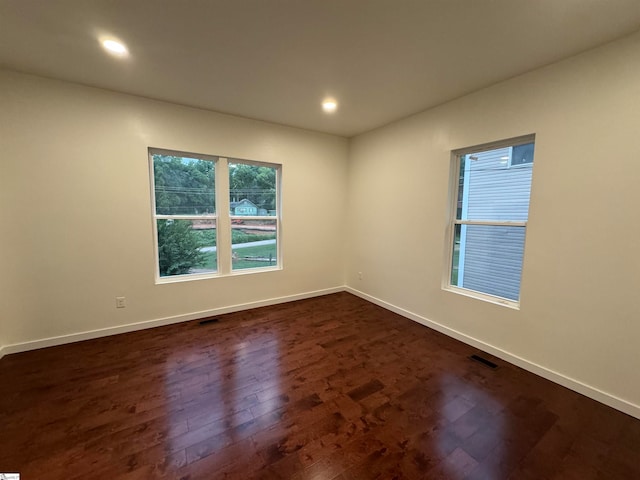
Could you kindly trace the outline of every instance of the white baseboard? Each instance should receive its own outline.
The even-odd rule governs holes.
[[[347,286],[344,290],[361,298],[446,335],[467,344],[480,349],[519,367],[595,400],[634,417],[640,419],[640,406],[588,385],[560,373],[537,364],[494,346],[409,311]]]
[[[140,330],[234,312],[310,298],[345,291],[400,315],[493,355],[526,370],[632,416],[640,420],[640,406],[588,385],[477,339],[360,291],[347,286],[331,288],[224,307],[119,326],[48,338],[10,345],[0,346],[0,359],[5,355],[112,335]]]
[[[65,344],[112,335],[146,329],[218,315],[294,301],[345,291],[344,286],[330,288],[287,296],[267,299],[263,300],[202,311],[162,318],[124,325],[47,338],[4,346],[0,347],[0,358],[5,355]]]

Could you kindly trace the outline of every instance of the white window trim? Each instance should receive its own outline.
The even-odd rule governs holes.
[[[282,202],[280,194],[281,190],[282,164],[240,159],[175,150],[149,147],[148,154],[150,181],[150,195],[151,199],[155,284],[163,284],[259,273],[283,270],[282,247]],[[154,154],[201,159],[213,162],[215,166],[215,214],[199,215],[157,215],[156,209],[154,167],[153,160]],[[205,273],[191,273],[179,275],[160,276],[159,265],[159,253],[157,223],[159,219],[193,220],[216,220],[216,241],[217,271]],[[229,181],[229,170],[227,165],[231,162],[266,167],[275,169],[276,177],[276,216],[230,216]],[[232,264],[231,222],[234,218],[249,220],[254,219],[263,220],[267,219],[276,221],[276,265],[233,270]]]
[[[228,275],[234,276],[281,270],[283,269],[282,244],[281,240],[282,220],[281,188],[282,166],[278,164],[249,160],[225,158],[225,178],[227,183],[225,199],[226,203],[225,212],[230,212],[230,205],[229,194],[230,190],[228,182],[229,178],[228,169],[228,163],[236,163],[273,168],[275,169],[276,181],[276,216],[242,216],[227,214],[226,216],[229,223],[227,237],[229,242],[228,253],[229,251],[228,266]],[[276,220],[276,266],[258,267],[233,270],[232,267],[231,223],[233,219],[248,220]]]
[[[511,308],[516,310],[520,310],[520,303],[518,302],[501,297],[491,295],[481,292],[466,288],[459,287],[454,285],[450,285],[446,286],[443,286],[443,290],[460,295],[498,305]]]
[[[519,310],[521,294],[517,301],[481,292],[451,284],[455,235],[456,225],[512,226],[525,228],[525,247],[523,255],[523,268],[524,266],[524,255],[526,255],[526,221],[461,220],[457,219],[457,210],[460,181],[460,165],[461,157],[468,154],[476,153],[529,143],[535,143],[535,133],[509,139],[453,150],[450,157],[449,208],[445,237],[445,251],[444,255],[445,263],[442,277],[441,288],[446,291],[491,303]],[[532,167],[533,163],[511,166],[512,151],[511,149],[508,168]],[[467,175],[465,175],[465,186],[468,184]],[[459,250],[462,252],[462,243]],[[465,209],[464,203],[461,209]]]

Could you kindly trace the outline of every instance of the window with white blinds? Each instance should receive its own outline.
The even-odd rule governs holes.
[[[454,151],[452,155],[452,174],[453,204],[449,231],[450,259],[447,263],[445,288],[512,305],[519,305],[521,280],[532,177],[534,146],[534,135]]]

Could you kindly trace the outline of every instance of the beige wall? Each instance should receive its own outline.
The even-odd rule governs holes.
[[[9,345],[101,329],[341,287],[344,283],[343,238],[335,233],[343,230],[348,142],[342,138],[308,132],[16,73],[0,72],[0,117],[2,172],[0,179],[2,226],[2,260],[0,345]],[[283,247],[285,267],[282,271],[159,285],[154,285],[154,262],[147,151],[148,146],[279,163],[283,164]],[[115,309],[115,296],[126,296],[128,305],[125,309]]]
[[[628,411],[640,413],[640,383],[637,370],[640,363],[640,213],[640,142],[640,34],[619,42],[511,80],[355,138],[350,147],[349,194],[349,247],[347,253],[347,284],[355,290],[407,312],[419,320],[434,322],[444,329],[479,345],[491,346],[505,358],[545,371],[551,379],[557,373],[573,386],[585,383],[587,393],[608,396]],[[450,150],[535,132],[536,148],[529,221],[519,311],[441,290],[448,204]]]

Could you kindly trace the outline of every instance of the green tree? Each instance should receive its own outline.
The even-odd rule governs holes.
[[[274,168],[238,163],[229,163],[230,201],[235,202],[244,199],[248,199],[258,207],[267,211],[276,209],[276,171]]]
[[[171,156],[159,155],[153,155],[156,205],[157,214],[174,215],[195,215],[215,212],[215,166],[212,161]]]
[[[215,212],[215,165],[212,161],[182,157],[155,154],[153,158],[154,166],[154,181],[156,208],[156,213],[162,215],[200,215]],[[191,228],[191,220],[158,220],[158,262],[161,276],[177,275],[189,273],[193,268],[202,267],[206,261],[206,255],[200,250],[204,243],[204,238]]]
[[[161,276],[177,275],[189,273],[191,269],[203,266],[206,260],[206,256],[200,249],[202,245],[196,232],[192,230],[190,221],[186,220],[158,220],[158,233],[159,267]]]

